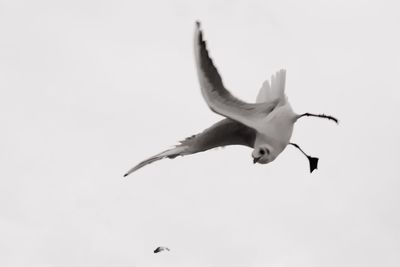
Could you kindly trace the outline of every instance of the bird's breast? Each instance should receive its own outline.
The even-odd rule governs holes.
[[[280,153],[287,145],[290,141],[293,132],[294,120],[295,115],[291,108],[289,104],[279,107],[268,115],[265,122],[263,132],[259,134],[264,136],[265,139],[269,141],[269,144],[273,146]]]

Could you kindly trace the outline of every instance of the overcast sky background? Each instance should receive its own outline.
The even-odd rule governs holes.
[[[400,266],[400,129],[398,116],[400,112],[399,1],[393,1],[93,1],[0,1],[0,266],[177,266],[274,266],[326,266]],[[194,67],[193,42],[194,22],[201,20],[211,55],[223,78],[225,84],[237,97],[253,102],[263,81],[280,68],[287,68],[286,92],[295,111],[333,114],[340,119],[340,125],[317,119],[303,119],[296,124],[292,140],[302,146],[305,151],[320,158],[319,169],[310,175],[307,159],[290,146],[271,164],[253,166],[250,149],[238,146],[228,147],[173,160],[166,160],[147,166],[125,179],[121,175],[136,163],[175,144],[178,140],[201,131],[222,118],[210,111],[202,99]],[[171,252],[156,254],[151,252],[159,245],[171,247]]]

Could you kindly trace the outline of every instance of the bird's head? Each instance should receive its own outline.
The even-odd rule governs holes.
[[[254,165],[255,163],[266,164],[274,160],[275,158],[273,155],[273,148],[270,146],[266,144],[264,144],[255,148],[252,153],[253,161]]]

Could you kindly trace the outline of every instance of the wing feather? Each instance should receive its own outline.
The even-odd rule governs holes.
[[[196,24],[194,46],[197,71],[202,94],[206,102],[211,110],[221,115],[239,122],[247,126],[256,129],[260,128],[259,122],[264,118],[277,106],[278,101],[273,101],[253,104],[247,103],[233,96],[224,86],[221,78],[217,70],[208,54],[206,43],[203,39],[203,34],[200,28],[200,24],[198,21]]]
[[[205,130],[201,133],[192,136],[180,141],[180,144],[171,149],[162,152],[141,162],[129,170],[124,176],[124,177],[149,164],[165,158],[169,158],[172,159],[178,156],[183,156],[197,153],[221,146],[238,145],[253,147],[256,134],[255,130],[233,120],[229,119],[223,119]]]

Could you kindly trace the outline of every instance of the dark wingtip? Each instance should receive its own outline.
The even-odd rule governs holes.
[[[339,124],[339,120],[336,118],[332,116],[323,114],[323,116],[324,116],[329,119],[332,120],[337,124]]]
[[[310,168],[310,172],[311,174],[314,170],[318,168],[318,161],[319,159],[314,157],[308,156]]]
[[[196,34],[196,38],[198,38],[198,42],[201,46],[202,45],[203,39],[203,35],[202,33],[200,21],[197,20],[195,23],[196,27],[195,30]]]

